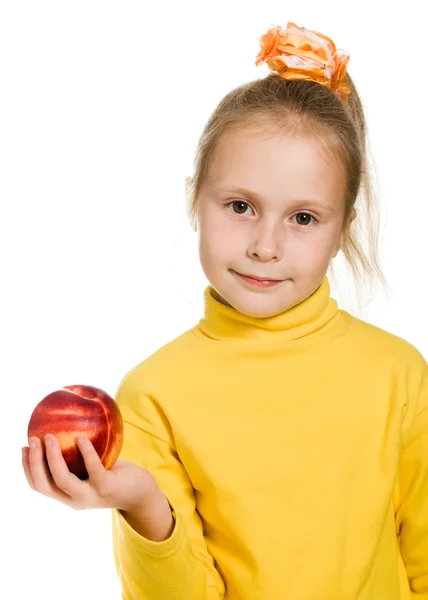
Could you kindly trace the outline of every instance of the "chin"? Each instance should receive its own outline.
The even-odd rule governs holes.
[[[274,307],[270,308],[268,307],[264,308],[262,307],[258,307],[253,310],[249,308],[248,310],[241,310],[242,313],[250,317],[259,318],[266,318],[274,316],[279,314],[285,311],[289,307],[280,307],[276,308]]]
[[[238,298],[234,304],[232,298],[230,303],[235,309],[249,317],[262,318],[272,317],[285,311],[290,307],[286,302],[282,302],[274,297],[269,298],[267,294],[265,295],[267,296],[257,295],[252,300],[248,299],[247,300]]]

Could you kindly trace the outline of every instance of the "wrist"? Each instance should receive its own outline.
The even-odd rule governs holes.
[[[119,510],[123,512],[138,515],[142,517],[146,514],[150,514],[153,510],[155,508],[162,503],[164,494],[161,488],[156,484],[151,491],[147,492],[146,490],[140,499],[131,504],[119,506]]]
[[[146,500],[138,506],[130,510],[121,510],[124,517],[134,530],[148,540],[160,542],[169,538],[174,530],[175,522],[170,505],[162,489],[158,487],[152,497]]]

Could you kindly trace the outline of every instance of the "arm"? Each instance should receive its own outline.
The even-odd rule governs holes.
[[[428,600],[428,369],[425,362],[425,372],[420,389],[417,403],[414,408],[409,407],[411,422],[411,429],[408,438],[402,451],[396,489],[394,493],[394,502],[396,509],[396,530],[413,600]]]
[[[113,546],[115,563],[122,588],[123,600],[154,600],[152,598],[182,600],[221,600],[224,596],[224,583],[215,566],[215,562],[207,547],[201,519],[197,510],[194,489],[184,466],[181,462],[174,447],[174,441],[167,418],[156,402],[132,385],[132,378],[124,378],[116,394],[116,400],[123,414],[125,431],[124,443],[120,457],[135,463],[150,471],[155,477],[162,494],[148,522],[148,511],[124,513],[118,510],[113,510]],[[173,515],[176,524],[170,522]]]
[[[133,512],[121,511],[126,520],[137,533],[149,540],[157,542],[163,541],[169,538],[172,534],[175,524],[171,508],[166,497],[160,488],[158,488],[158,493],[154,499],[153,503]]]

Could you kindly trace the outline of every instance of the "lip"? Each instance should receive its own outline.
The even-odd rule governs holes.
[[[261,288],[268,288],[280,284],[284,280],[261,280],[261,279],[246,275],[233,271],[240,279],[244,281],[250,285]]]

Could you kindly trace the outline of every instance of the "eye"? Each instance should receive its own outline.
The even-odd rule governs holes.
[[[311,219],[312,219],[316,222],[318,222],[318,220],[310,214],[308,213],[302,212],[295,215],[295,217],[298,217],[299,215],[303,215],[307,218],[305,220],[306,222],[306,223],[301,223],[303,224],[297,223],[303,227],[307,227],[307,223],[308,218]]]
[[[239,200],[234,200],[236,201],[233,201],[227,205],[228,207],[234,205],[239,206],[239,208],[245,210],[246,207],[250,207],[250,206],[247,202]],[[243,212],[239,212],[235,211],[232,207],[232,210],[237,214],[244,214]]]
[[[228,207],[233,206],[232,210],[237,214],[245,214],[246,207],[251,208],[247,202],[239,200],[235,200],[227,205]],[[311,219],[317,223],[318,221],[314,216],[306,212],[302,212],[295,215],[295,217],[304,216],[303,223],[296,223],[306,229],[311,222]],[[237,210],[234,210],[236,206]]]

